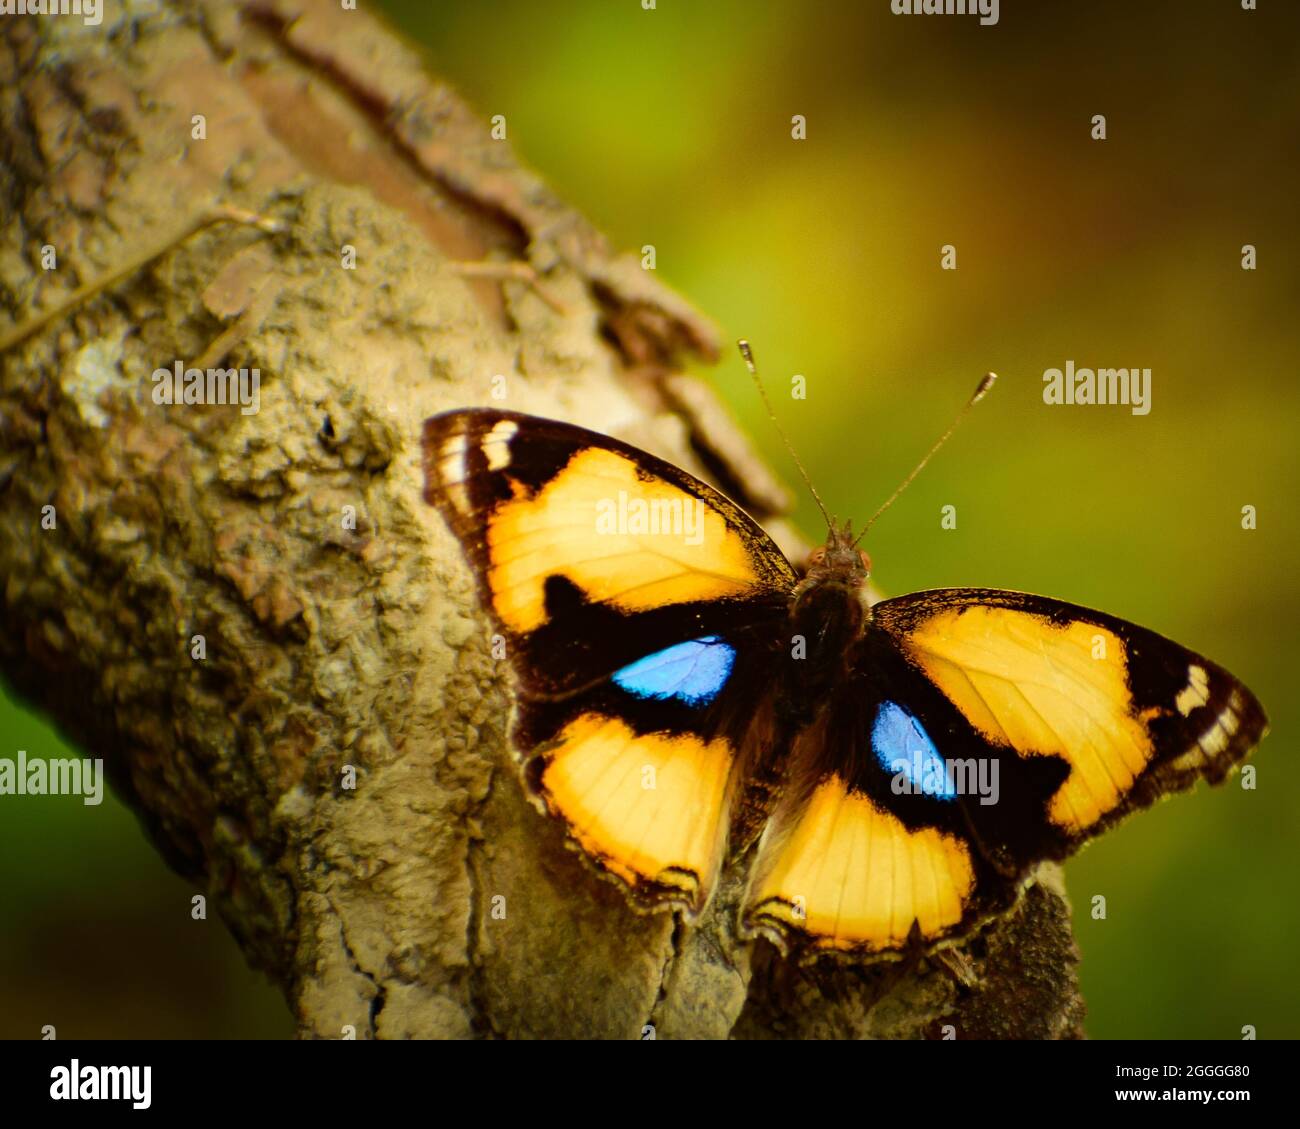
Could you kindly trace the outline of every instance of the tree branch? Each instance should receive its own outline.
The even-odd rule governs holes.
[[[94,36],[73,19],[0,23],[1,299],[12,320],[0,381],[0,565],[5,581],[0,659],[6,678],[97,757],[173,866],[200,883],[253,962],[281,984],[305,1036],[336,1037],[350,1024],[360,1036],[640,1036],[647,1022],[662,1036],[895,1035],[1077,1033],[1080,1011],[1063,893],[1041,885],[1013,918],[968,948],[977,986],[965,988],[938,963],[797,971],[761,945],[751,952],[716,914],[689,930],[669,915],[638,916],[614,886],[596,879],[525,800],[506,738],[510,690],[453,539],[421,499],[419,424],[434,411],[492,400],[493,377],[503,377],[510,407],[605,429],[723,483],[793,552],[800,542],[778,518],[786,496],[701,384],[678,372],[683,356],[716,357],[719,339],[708,323],[556,198],[379,22],[324,0],[268,0],[113,13]],[[258,406],[156,403],[154,371],[176,365],[259,370]],[[270,219],[271,225],[204,222],[232,206]]]

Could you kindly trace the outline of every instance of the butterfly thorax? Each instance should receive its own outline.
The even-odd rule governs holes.
[[[850,525],[846,522],[842,529],[831,525],[825,545],[810,554],[806,575],[791,593],[790,607],[793,667],[789,698],[793,704],[801,700],[807,705],[798,711],[807,717],[816,712],[816,703],[838,677],[849,656],[852,644],[861,636],[870,614],[865,592],[871,564],[866,554],[854,546]]]

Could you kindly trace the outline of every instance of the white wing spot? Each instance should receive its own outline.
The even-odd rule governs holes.
[[[510,465],[511,457],[509,445],[510,441],[518,431],[518,425],[512,420],[502,420],[495,424],[482,443],[482,450],[491,471],[499,471]]]
[[[444,442],[440,454],[439,470],[444,483],[452,483],[464,481],[467,473],[466,457],[467,449],[467,436],[458,433],[451,436]]]
[[[1227,706],[1217,717],[1215,725],[1199,739],[1200,748],[1209,756],[1213,757],[1224,751],[1229,745],[1231,737],[1239,727],[1240,719],[1236,708],[1241,704],[1239,695],[1234,691],[1230,697]]]
[[[1202,666],[1194,664],[1189,667],[1189,680],[1187,686],[1176,696],[1175,705],[1179,713],[1185,717],[1189,716],[1193,709],[1206,704],[1209,698],[1208,689],[1208,673]]]
[[[460,513],[467,513],[470,507],[468,495],[462,483],[467,476],[467,437],[462,434],[454,434],[445,441],[440,451],[438,468],[445,494]]]

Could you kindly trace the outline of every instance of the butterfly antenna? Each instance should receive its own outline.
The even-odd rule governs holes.
[[[911,483],[932,458],[953,434],[969,412],[987,393],[992,387],[997,378],[995,373],[989,371],[982,379],[970,398],[959,412],[949,427],[916,466],[866,524],[853,543],[855,547],[875,522],[893,503]]]
[[[772,407],[758,373],[749,342],[745,339],[740,339],[737,343],[740,352],[754,381],[763,404],[771,421],[814,499],[829,529],[835,527],[829,514],[798,455],[785,433]]]

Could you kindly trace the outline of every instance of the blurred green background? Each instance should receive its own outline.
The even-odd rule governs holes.
[[[385,7],[484,116],[505,114],[513,148],[621,248],[656,247],[658,273],[734,336],[750,337],[785,426],[832,510],[865,518],[886,497],[989,368],[1002,380],[957,436],[871,535],[868,546],[887,594],[950,584],[1030,589],[1106,610],[1163,632],[1225,664],[1260,694],[1274,730],[1257,755],[1258,789],[1199,789],[1133,819],[1067,863],[1092,1037],[1238,1038],[1247,1023],[1263,1038],[1300,1037],[1297,763],[1297,452],[1300,268],[1296,213],[1300,101],[1300,6],[1270,3],[1245,13],[1237,2],[1005,3],[993,28],[968,17],[891,16],[888,1],[658,0],[497,0],[453,4],[391,0]],[[170,875],[116,800],[91,810],[70,799],[20,806],[0,826],[0,1035],[32,1037],[49,1021],[67,1035],[288,1035],[293,1027],[281,1001],[243,962],[219,923],[188,920],[189,886]],[[1042,372],[1072,359],[1079,365],[1152,368],[1152,412],[1043,405]],[[735,355],[707,374],[778,469],[789,465]],[[1,704],[5,748],[60,755],[58,740],[35,719]],[[816,541],[822,524],[807,497],[797,519]],[[1258,246],[1259,269],[1241,270],[1242,244]],[[793,373],[808,378],[807,400],[787,397]],[[1108,140],[1090,140],[1091,116],[1106,114]],[[958,270],[940,270],[941,245],[956,246]],[[791,140],[791,115],[807,116],[807,141]],[[957,507],[958,529],[940,529],[940,506]],[[1257,507],[1258,529],[1241,529],[1242,506]],[[1103,922],[1088,913],[1097,893],[1109,903]]]

